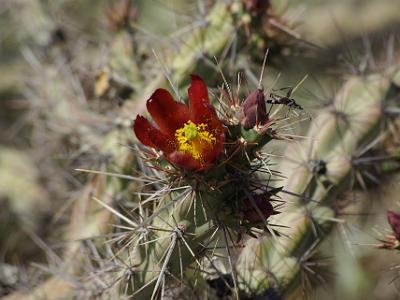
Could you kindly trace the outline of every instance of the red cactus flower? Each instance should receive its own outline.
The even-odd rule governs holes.
[[[153,118],[157,126],[153,126],[147,119],[139,115],[134,122],[133,127],[135,133],[138,139],[145,145],[163,152],[168,161],[177,166],[185,169],[192,170],[204,169],[212,165],[216,158],[222,152],[224,141],[224,132],[222,123],[217,116],[215,109],[210,103],[207,88],[203,80],[198,75],[191,75],[191,84],[188,90],[189,101],[189,105],[176,102],[168,91],[164,89],[157,89],[147,101],[147,108],[150,114]]]
[[[387,216],[388,222],[390,225],[392,229],[397,240],[400,241],[400,214],[390,210],[387,211]]]

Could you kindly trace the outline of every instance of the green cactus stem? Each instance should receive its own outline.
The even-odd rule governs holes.
[[[317,112],[307,136],[312,137],[313,142],[308,141],[302,142],[300,152],[298,147],[293,147],[287,151],[286,155],[298,161],[302,159],[298,157],[298,153],[310,153],[305,164],[293,166],[293,162],[283,161],[280,165],[280,171],[288,177],[283,184],[286,190],[292,194],[281,194],[286,204],[279,215],[272,218],[271,223],[287,226],[280,229],[281,237],[267,238],[261,240],[249,239],[238,260],[237,268],[242,285],[249,292],[260,292],[268,288],[275,288],[284,293],[289,293],[291,287],[298,287],[294,283],[298,277],[301,266],[301,257],[309,249],[324,238],[327,232],[335,223],[334,218],[335,214],[331,206],[340,195],[351,187],[352,162],[354,153],[365,143],[374,139],[379,132],[379,125],[384,120],[383,109],[383,104],[391,90],[392,84],[391,78],[399,74],[398,69],[394,68],[383,74],[377,74],[365,76],[353,76],[349,77],[333,101],[330,109],[322,109]],[[317,161],[323,161],[326,169],[323,174],[315,173],[311,165]],[[255,260],[250,258],[255,253],[260,253]]]

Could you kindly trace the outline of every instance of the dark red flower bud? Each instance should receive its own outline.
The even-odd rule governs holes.
[[[270,0],[243,0],[243,2],[245,10],[251,13],[259,14],[267,10],[270,5]]]
[[[268,120],[268,116],[266,110],[266,106],[264,93],[262,88],[258,88],[258,89],[249,94],[249,95],[242,104],[242,108],[243,116],[241,122],[245,129],[250,129],[257,125],[264,125]]]
[[[241,210],[244,221],[245,220],[252,224],[263,223],[274,213],[272,204],[270,202],[270,197],[268,193],[264,193],[262,194],[253,194],[251,199],[247,199],[243,205]]]
[[[400,241],[400,214],[390,210],[387,211],[387,216],[388,222],[390,225],[392,229],[397,240]]]

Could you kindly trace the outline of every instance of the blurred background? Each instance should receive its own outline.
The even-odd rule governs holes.
[[[54,261],[67,242],[64,232],[70,221],[74,199],[81,193],[90,177],[76,168],[96,170],[112,159],[102,149],[101,138],[114,128],[121,128],[122,135],[130,135],[130,120],[143,111],[143,96],[150,80],[169,72],[167,54],[186,42],[186,36],[205,22],[205,16],[215,1],[153,0],[148,1],[74,0],[1,0],[0,8],[0,296],[9,297],[18,291],[28,291],[56,272],[48,263]],[[272,1],[277,23],[267,30],[271,37],[266,46],[258,41],[249,48],[217,57],[235,64],[224,69],[229,82],[235,82],[238,71],[245,72],[249,91],[256,85],[266,47],[270,48],[265,81],[271,83],[278,79],[277,87],[294,86],[307,76],[293,96],[310,115],[337,91],[346,75],[373,70],[399,62],[400,22],[400,0],[294,0],[289,1]],[[333,232],[321,246],[321,270],[306,277],[314,283],[308,298],[315,299],[400,299],[399,265],[400,257],[397,252],[377,249],[374,245],[390,231],[386,219],[386,209],[400,210],[400,172],[392,172],[383,178],[385,189],[372,178],[368,188],[357,187],[343,195],[340,204],[340,221]],[[200,72],[210,86],[217,87],[221,82],[213,55],[199,57],[205,65]],[[388,147],[399,150],[400,137],[395,130]],[[257,27],[247,28],[249,40],[257,33]],[[303,122],[297,131],[304,133],[309,123]],[[179,89],[184,89],[187,82],[177,80]],[[183,62],[186,56],[177,50]],[[128,166],[126,173],[133,172]]]

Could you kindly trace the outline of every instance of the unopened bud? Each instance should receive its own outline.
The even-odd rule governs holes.
[[[262,88],[258,88],[258,89],[252,92],[245,100],[242,105],[243,117],[241,120],[241,123],[245,129],[250,129],[257,125],[263,125],[267,122],[268,118],[263,90]]]
[[[268,0],[243,0],[244,8],[247,11],[251,13],[258,14],[259,14],[267,10],[270,5],[270,1]]]
[[[390,210],[387,211],[387,216],[388,222],[390,225],[392,229],[397,240],[400,241],[400,214]]]
[[[272,204],[270,202],[270,197],[268,193],[264,193],[262,194],[253,194],[252,199],[248,199],[243,203],[242,212],[243,218],[247,221],[252,224],[263,223],[274,213]]]

